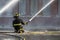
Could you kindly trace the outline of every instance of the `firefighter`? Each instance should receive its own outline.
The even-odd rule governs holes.
[[[13,27],[14,27],[16,33],[24,33],[23,25],[27,24],[29,22],[25,22],[25,24],[22,19],[19,18],[19,14],[17,12],[14,17],[13,23]]]

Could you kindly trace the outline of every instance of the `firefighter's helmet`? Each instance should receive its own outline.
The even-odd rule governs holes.
[[[15,16],[20,16],[20,14],[19,13],[15,13]]]
[[[18,18],[20,15],[19,13],[15,13],[14,18]]]

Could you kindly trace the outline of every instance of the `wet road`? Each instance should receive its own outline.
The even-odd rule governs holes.
[[[25,37],[26,40],[60,40],[60,35],[40,35],[42,34],[38,35],[26,35],[14,36],[10,35],[0,34],[0,40],[22,40],[20,37],[20,36]]]
[[[29,36],[25,36],[26,38],[26,40],[60,40],[60,36],[58,35],[59,36],[55,35],[56,36],[52,35],[31,35]]]
[[[0,40],[22,40],[22,38],[18,36],[8,35],[6,35],[2,33],[2,35],[0,32]]]

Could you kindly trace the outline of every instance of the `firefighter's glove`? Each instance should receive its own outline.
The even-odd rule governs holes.
[[[27,22],[25,22],[25,25],[29,23]]]

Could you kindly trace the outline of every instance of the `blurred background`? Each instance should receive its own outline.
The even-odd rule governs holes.
[[[16,12],[20,13],[20,15],[21,13],[20,18],[24,20],[24,22],[28,21],[32,16],[38,12],[41,8],[47,4],[50,0],[20,0],[19,2],[11,6],[6,10],[2,13],[0,15],[0,30],[14,30],[14,28],[12,26],[13,17]],[[29,21],[28,25],[24,25],[24,29],[26,30],[33,31],[48,30],[56,30],[54,31],[59,30],[60,30],[60,0],[55,0],[54,2],[41,12],[41,14],[40,14],[36,17],[30,22]],[[12,0],[0,0],[0,10],[7,4]]]

